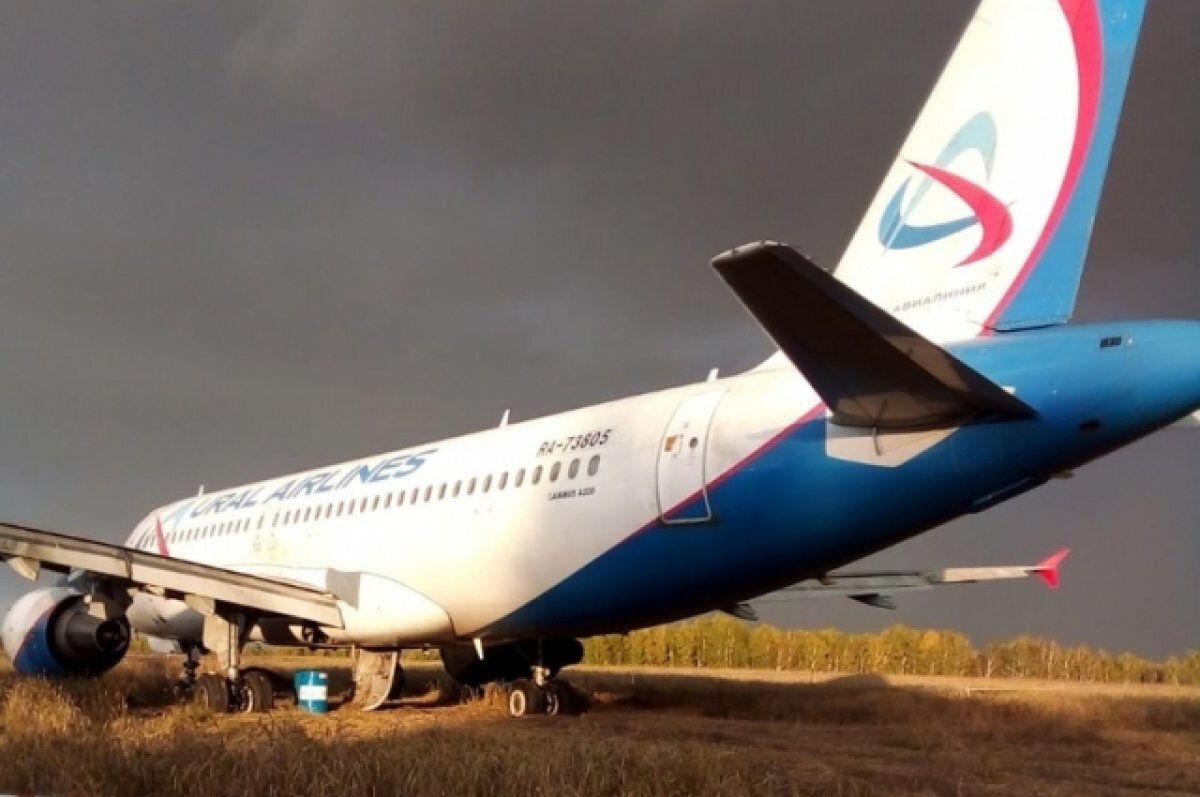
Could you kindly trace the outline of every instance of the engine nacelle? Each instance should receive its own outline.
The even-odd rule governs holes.
[[[89,607],[81,592],[67,587],[56,587],[28,593],[17,600],[4,618],[2,630],[3,646],[18,673],[51,677],[98,675],[112,668],[123,658],[130,644],[130,625],[124,616],[102,619],[88,613]]]

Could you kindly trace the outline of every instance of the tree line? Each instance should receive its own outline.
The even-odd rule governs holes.
[[[725,615],[710,615],[696,620],[585,640],[585,664],[695,668],[749,668],[808,672],[865,673],[912,675],[1037,678],[1095,682],[1131,682],[1200,685],[1200,649],[1156,663],[1130,653],[1114,654],[1084,645],[1069,647],[1048,639],[1024,636],[975,649],[966,635],[956,631],[914,629],[898,624],[878,633],[849,633],[834,629],[812,630],[783,630],[767,624],[750,625]]]

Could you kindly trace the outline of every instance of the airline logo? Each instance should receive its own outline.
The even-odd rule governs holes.
[[[880,220],[879,239],[887,250],[902,250],[920,247],[942,240],[965,230],[980,227],[980,243],[956,267],[968,265],[986,259],[1006,243],[1013,232],[1012,218],[1007,206],[984,186],[949,169],[963,155],[974,151],[982,159],[985,184],[991,178],[997,143],[996,121],[989,113],[981,112],[967,121],[952,137],[932,163],[906,162],[921,175],[908,177],[888,202]],[[947,190],[959,199],[968,211],[965,215],[933,223],[919,224],[909,222],[933,189]]]

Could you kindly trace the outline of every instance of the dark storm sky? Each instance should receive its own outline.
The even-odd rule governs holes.
[[[494,425],[506,406],[520,419],[749,366],[771,347],[706,265],[715,252],[755,238],[783,238],[834,264],[974,5],[943,0],[731,3],[702,0],[665,2],[327,3],[9,3],[0,30],[0,518],[116,541],[151,507],[182,495]],[[910,597],[896,614],[830,601],[771,611],[771,621],[866,630],[894,622],[964,629],[978,641],[1026,632],[1153,655],[1200,646],[1200,434],[1167,431],[1023,499],[926,535],[870,560],[870,565],[923,566],[1031,561],[1067,544],[1075,550],[1057,595],[1032,584],[994,585]],[[1151,0],[1076,318],[1200,317],[1200,99],[1200,2]],[[23,584],[3,575],[0,596],[6,602]]]

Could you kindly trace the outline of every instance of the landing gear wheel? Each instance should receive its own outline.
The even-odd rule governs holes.
[[[511,717],[521,717],[546,713],[546,699],[544,691],[531,681],[525,680],[519,680],[513,684],[508,696],[508,712]]]
[[[587,697],[571,684],[563,681],[552,680],[544,687],[545,699],[545,713],[550,716],[565,715],[576,715],[584,713],[587,708]]]
[[[544,686],[545,714],[549,716],[565,715],[571,713],[571,697],[568,690],[563,688],[563,685],[555,681],[551,681]]]
[[[270,678],[267,673],[257,670],[251,670],[243,674],[241,692],[241,703],[240,708],[243,713],[253,713],[266,712],[272,710],[274,706],[274,689]]]
[[[206,673],[198,677],[193,692],[194,698],[197,705],[206,710],[216,713],[227,713],[230,707],[230,695],[228,686],[225,678],[214,673]]]
[[[486,690],[484,686],[479,685],[459,684],[457,690],[458,702],[464,704],[482,701],[486,696]]]

